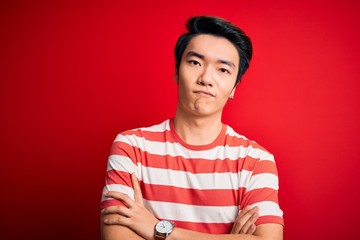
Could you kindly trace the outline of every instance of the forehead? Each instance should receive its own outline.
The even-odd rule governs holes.
[[[192,38],[185,49],[183,56],[186,56],[187,52],[193,51],[205,56],[205,58],[216,60],[220,60],[219,59],[233,62],[237,66],[239,61],[239,57],[240,57],[236,48],[230,41],[223,37],[220,37],[208,34],[201,34]]]

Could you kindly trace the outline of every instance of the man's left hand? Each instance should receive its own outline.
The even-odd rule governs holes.
[[[146,239],[151,239],[154,235],[154,227],[159,220],[154,216],[144,207],[143,203],[143,199],[140,187],[137,179],[135,173],[131,173],[131,178],[134,190],[134,201],[126,194],[114,191],[105,192],[105,196],[114,198],[119,200],[123,202],[125,206],[114,206],[108,207],[102,210],[102,213],[104,217],[104,224],[114,225],[118,224],[119,225],[126,226],[131,229],[139,235]]]

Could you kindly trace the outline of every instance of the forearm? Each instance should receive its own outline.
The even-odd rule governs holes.
[[[105,193],[106,197],[111,197],[119,200],[123,202],[125,206],[114,206],[106,208],[102,212],[102,224],[113,225],[115,228],[108,229],[103,225],[104,240],[118,239],[114,237],[120,236],[120,239],[142,239],[136,237],[140,236],[144,239],[150,240],[154,240],[154,227],[160,221],[147,210],[143,204],[143,201],[139,185],[134,174],[132,174],[132,180],[134,187],[134,201],[126,194],[113,191]],[[191,240],[195,239],[199,240],[226,239],[230,240],[234,239],[243,240],[283,240],[283,227],[281,224],[271,223],[261,224],[257,226],[255,231],[253,234],[242,234],[241,230],[244,225],[241,220],[245,217],[240,214],[235,220],[234,226],[230,233],[234,234],[223,234],[215,235],[202,233],[183,229],[176,227],[168,237],[168,240]],[[251,210],[244,215],[252,216]],[[106,222],[104,222],[104,216],[106,216]],[[250,220],[246,220],[243,222],[247,222]],[[118,229],[116,225],[120,225]]]
[[[104,220],[102,215],[101,218],[101,239],[104,240],[125,240],[123,239],[130,240],[144,240],[144,239],[129,228],[125,226],[117,225],[108,225],[104,224]]]
[[[175,228],[166,240],[191,240],[195,239],[200,240],[283,240],[283,229],[282,225],[276,224],[263,224],[258,226],[256,231],[253,235],[245,234],[209,234],[197,232],[179,228]]]
[[[169,236],[166,240],[191,240],[195,239],[200,240],[253,240],[258,239],[262,239],[256,236],[243,234],[208,234],[192,231],[191,231],[184,229],[176,228]]]

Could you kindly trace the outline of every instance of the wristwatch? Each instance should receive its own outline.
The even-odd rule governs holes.
[[[154,233],[155,240],[162,240],[166,239],[169,234],[173,231],[174,227],[174,223],[170,221],[166,220],[160,220],[155,226],[155,235]]]

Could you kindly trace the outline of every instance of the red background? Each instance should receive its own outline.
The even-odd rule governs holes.
[[[285,239],[357,239],[359,208],[358,172],[360,155],[359,100],[360,80],[359,59],[360,55],[359,4],[355,1],[184,1],[119,1],[115,2],[33,1],[1,1],[0,6],[0,87],[1,193],[0,204],[1,210],[0,239],[99,239],[99,206],[109,148],[117,133],[130,128],[152,125],[174,115],[176,103],[176,85],[173,80],[174,68],[173,48],[177,38],[184,30],[184,20],[194,14],[218,15],[228,19],[243,28],[252,38],[255,52],[251,65],[236,93],[234,101],[226,107],[224,121],[246,136],[255,140],[275,154],[280,175],[280,202],[285,214]]]

